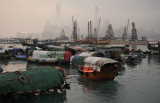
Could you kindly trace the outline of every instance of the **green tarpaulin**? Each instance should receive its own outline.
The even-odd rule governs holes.
[[[63,84],[64,80],[63,74],[57,69],[50,67],[43,67],[36,69],[23,72],[24,73],[8,73],[0,74],[0,94],[4,94],[18,92],[23,91],[21,92],[26,92],[30,90],[34,90],[41,89],[39,90],[47,89]]]

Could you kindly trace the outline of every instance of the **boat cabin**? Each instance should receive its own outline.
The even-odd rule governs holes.
[[[84,77],[88,79],[99,80],[114,80],[115,77],[118,73],[118,61],[114,61],[116,60],[100,57],[88,57],[84,59],[84,66],[79,66],[79,70],[78,68],[80,74]]]

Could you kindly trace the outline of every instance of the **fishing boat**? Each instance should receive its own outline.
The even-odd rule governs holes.
[[[151,54],[158,54],[159,53],[158,42],[148,42],[148,49],[150,50]]]
[[[2,73],[0,75],[1,75],[0,82],[0,95],[14,94],[29,93],[33,93],[37,91],[39,92],[53,88],[58,86],[62,86],[65,82],[65,77],[64,70],[60,68],[56,67],[40,67],[35,69],[22,72],[18,71],[14,72],[10,72]]]
[[[113,60],[113,59],[98,57],[88,57],[84,59],[84,66],[79,66],[78,70],[79,72],[82,76],[83,77],[88,79],[97,80],[114,80],[115,77],[118,73],[118,61]]]
[[[0,46],[0,58],[3,58],[1,59],[5,58],[9,58],[13,56],[12,54],[13,48],[13,46],[10,46],[6,48],[2,46],[1,48]]]
[[[20,42],[22,45],[23,46],[36,46],[38,41],[38,39],[31,39],[31,37],[29,38],[21,39]]]
[[[2,47],[0,47],[0,58],[4,58],[5,56],[5,49]]]
[[[23,49],[19,48],[13,48],[12,51],[12,56],[16,58],[16,59],[20,59],[23,60],[21,59],[26,60],[27,59],[27,55],[25,53]]]
[[[120,62],[125,62],[125,58],[124,53],[125,45],[107,45],[103,48],[105,48],[105,53],[107,58],[110,58]]]
[[[126,62],[129,63],[136,63],[138,59],[138,55],[136,54],[128,54],[130,55],[125,55],[126,57]]]

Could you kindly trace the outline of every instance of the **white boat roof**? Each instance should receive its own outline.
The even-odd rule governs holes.
[[[121,47],[119,48],[124,47],[126,46],[124,45],[105,45],[106,48],[111,48],[118,47],[116,48]]]
[[[99,67],[102,67],[106,64],[112,63],[110,64],[114,63],[118,63],[119,62],[112,59],[101,57],[88,57],[84,59],[85,64],[86,63],[89,63],[95,65]]]
[[[65,53],[65,51],[44,51],[34,50],[33,55],[36,54],[41,54],[52,53],[53,52],[54,53],[55,52],[60,54],[61,53]]]
[[[97,52],[83,52],[78,55],[79,56],[91,56],[93,54]]]
[[[61,46],[49,45],[46,47],[53,48],[65,48]]]
[[[157,44],[159,42],[155,42],[151,41],[147,43],[151,44]]]

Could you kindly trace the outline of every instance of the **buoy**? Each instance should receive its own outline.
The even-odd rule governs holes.
[[[18,77],[20,81],[20,82],[25,83],[26,83],[27,80],[26,79],[24,76],[20,76]]]
[[[35,93],[35,96],[39,96],[39,93]]]
[[[54,89],[49,89],[49,92],[54,92]]]
[[[3,70],[0,65],[0,73],[4,72],[3,71]]]

